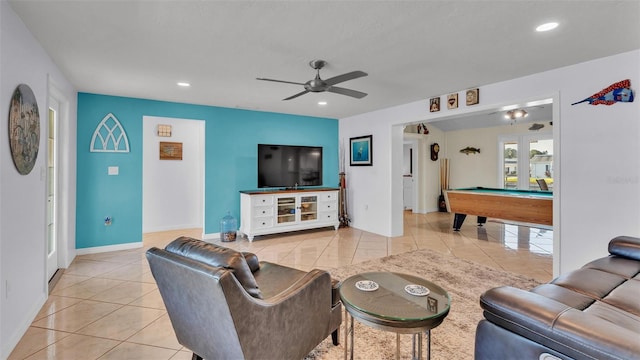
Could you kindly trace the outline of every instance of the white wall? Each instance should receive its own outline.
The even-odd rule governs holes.
[[[63,267],[69,265],[75,255],[75,177],[76,161],[75,138],[76,116],[76,92],[53,63],[6,1],[0,1],[0,109],[5,122],[0,128],[0,204],[0,277],[1,281],[0,310],[0,358],[7,358],[10,352],[20,339],[47,298],[46,251],[45,191],[47,148],[47,111],[50,85],[56,88],[57,96],[65,98],[68,102],[65,107],[67,117],[61,119],[59,141],[64,143],[60,153],[61,179],[66,183],[61,184],[59,201],[64,204],[66,212],[58,220],[58,226],[67,232],[60,250]],[[9,99],[17,86],[22,83],[29,85],[35,94],[40,116],[40,147],[35,167],[29,175],[20,175],[15,168],[10,154],[7,130],[7,119]]]
[[[511,80],[479,87],[481,104],[469,107],[462,104],[457,110],[444,110],[439,113],[428,113],[428,99],[432,94],[425,94],[425,100],[346,118],[340,120],[340,137],[345,141],[354,136],[372,134],[374,139],[374,165],[370,167],[347,167],[350,214],[353,227],[388,236],[402,235],[402,205],[401,166],[394,172],[395,162],[402,164],[402,124],[432,121],[453,115],[498,108],[503,105],[554,97],[554,155],[556,167],[554,177],[554,229],[555,243],[554,273],[559,274],[576,268],[590,260],[607,254],[607,243],[612,237],[622,234],[640,236],[640,123],[640,109],[637,103],[621,103],[610,106],[581,104],[574,106],[569,104],[583,99],[620,80],[629,79],[636,90],[640,81],[640,49],[629,52]]]
[[[152,232],[179,229],[203,227],[204,171],[204,147],[205,121],[145,116],[143,120],[143,232]],[[183,160],[159,160],[159,142],[181,142],[183,146]],[[172,125],[172,137],[157,137],[157,124]]]
[[[500,180],[497,175],[501,173],[501,166],[498,162],[499,150],[498,142],[501,135],[527,135],[535,133],[527,130],[532,124],[518,124],[476,129],[470,129],[446,132],[446,147],[450,160],[450,189],[479,186],[488,187],[497,187]],[[480,148],[480,153],[467,155],[459,151],[468,146]],[[547,125],[542,131],[536,131],[535,134],[550,134],[551,127]]]

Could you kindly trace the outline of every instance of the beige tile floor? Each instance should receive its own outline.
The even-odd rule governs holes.
[[[143,253],[152,246],[162,247],[180,235],[200,237],[201,229],[144,234],[144,247],[139,249],[78,256],[64,273],[29,329],[8,359],[102,359],[191,359],[191,353],[177,342],[160,296]],[[338,267],[417,249],[432,249],[500,269],[547,281],[552,277],[552,230],[504,224],[490,220],[484,227],[476,227],[470,216],[459,233],[451,230],[452,216],[446,213],[414,214],[405,211],[404,236],[390,238],[350,228],[316,230],[273,236],[257,237],[252,243],[243,238],[223,245],[256,253],[260,260],[266,260],[302,269]]]

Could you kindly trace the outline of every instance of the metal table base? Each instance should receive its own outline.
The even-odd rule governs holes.
[[[415,332],[399,332],[394,329],[386,327],[380,330],[384,330],[396,332],[396,359],[400,360],[400,337],[401,333],[408,333],[412,334],[412,360],[421,360],[423,348],[422,339],[422,333],[425,333],[427,340],[426,346],[427,350],[427,360],[429,360],[431,355],[431,348],[430,350],[431,340],[430,329],[419,329]],[[344,360],[354,360],[354,317],[345,309],[344,354]]]

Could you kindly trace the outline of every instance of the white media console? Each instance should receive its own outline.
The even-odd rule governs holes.
[[[333,226],[337,230],[339,226],[338,209],[338,188],[311,188],[309,189],[285,190],[269,190],[241,191],[241,217],[240,232],[246,235],[251,242],[255,236]]]

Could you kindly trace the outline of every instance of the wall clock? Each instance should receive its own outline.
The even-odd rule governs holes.
[[[29,174],[32,170],[35,164],[38,154],[40,138],[40,122],[38,108],[35,96],[30,87],[25,84],[21,84],[14,90],[11,100],[9,112],[9,139],[12,158],[18,172],[23,175]]]
[[[430,156],[432,161],[437,161],[438,159],[438,155],[440,148],[439,144],[437,143],[435,143],[431,145],[431,156]]]

